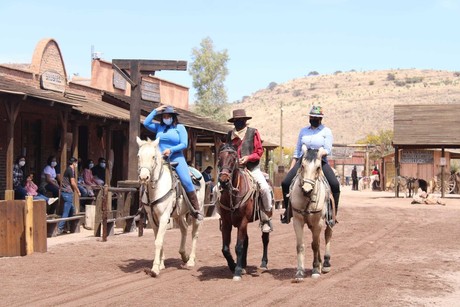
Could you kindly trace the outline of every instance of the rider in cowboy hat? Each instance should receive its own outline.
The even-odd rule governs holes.
[[[309,121],[310,125],[301,129],[289,171],[282,183],[282,187],[284,203],[286,210],[281,218],[281,222],[287,224],[289,223],[292,215],[288,196],[291,183],[297,173],[301,163],[302,151],[302,145],[305,144],[310,149],[318,149],[322,146],[330,156],[332,149],[333,137],[330,129],[322,124],[321,123],[324,116],[322,106],[312,106],[312,107],[309,113]],[[332,193],[335,205],[335,211],[337,214],[340,192],[340,185],[334,172],[327,162],[327,156],[322,157],[322,170],[331,188]]]
[[[179,123],[177,116],[179,115],[172,106],[166,106],[162,105],[151,112],[144,120],[144,126],[149,130],[156,133],[156,138],[160,140],[159,143],[160,150],[164,157],[168,158],[170,162],[179,162],[175,169],[190,201],[194,210],[191,212],[192,216],[198,220],[203,220],[203,216],[200,211],[200,207],[192,180],[189,173],[189,169],[187,163],[183,154],[183,150],[187,148],[188,144],[188,135],[184,126]],[[160,122],[158,123],[152,122],[153,119]]]
[[[247,121],[253,117],[246,116],[246,113],[244,109],[237,109],[233,111],[233,116],[227,121],[234,124],[234,129],[228,132],[226,142],[232,145],[237,151],[240,165],[245,165],[254,177],[258,184],[263,206],[263,210],[260,210],[261,214],[260,218],[262,226],[262,232],[269,232],[273,230],[271,220],[273,199],[271,189],[268,183],[260,169],[259,162],[263,152],[261,137],[257,129],[245,126]]]

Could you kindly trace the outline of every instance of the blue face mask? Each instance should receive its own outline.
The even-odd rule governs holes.
[[[169,118],[167,119],[163,119],[163,123],[166,125],[168,125],[168,126],[172,124],[173,120],[173,118]]]

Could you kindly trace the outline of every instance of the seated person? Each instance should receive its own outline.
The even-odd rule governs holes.
[[[13,166],[13,186],[15,197],[15,199],[24,199],[27,194],[27,192],[24,187],[23,184],[24,177],[24,173],[23,169],[26,162],[25,157],[26,156],[20,156],[16,159],[16,162]]]
[[[82,172],[82,176],[85,184],[93,188],[95,187],[99,187],[100,186],[93,176],[92,169],[94,167],[94,163],[93,160],[89,159],[88,159],[85,164]]]
[[[53,155],[52,155],[48,157],[47,164],[42,173],[41,178],[40,190],[43,194],[47,192],[51,192],[54,198],[59,196],[59,185],[56,168],[57,164],[57,160],[55,156]]]
[[[48,204],[46,205],[51,205],[56,202],[59,198],[49,198],[45,196],[42,194],[38,193],[38,186],[33,182],[34,174],[35,173],[30,173],[26,180],[25,188],[28,196],[33,196],[33,199],[36,200],[43,199]]]
[[[202,173],[205,183],[210,185],[211,191],[213,187],[213,179],[211,175],[213,168],[212,166],[208,166]]]
[[[105,181],[106,165],[106,161],[105,159],[101,157],[98,161],[98,164],[92,167],[91,170],[93,177],[94,175],[94,180],[97,184],[101,186],[104,185]]]

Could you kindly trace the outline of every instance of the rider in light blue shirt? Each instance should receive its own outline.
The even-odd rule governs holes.
[[[310,149],[318,149],[322,146],[326,151],[329,156],[332,151],[333,136],[331,130],[320,123],[317,128],[310,126],[302,128],[299,134],[298,140],[293,156],[295,158],[300,158],[302,155],[302,145],[304,144]],[[323,156],[323,160],[327,162],[327,156]]]
[[[203,219],[194,186],[191,179],[188,166],[184,157],[183,150],[187,148],[188,144],[188,135],[184,125],[180,124],[179,123],[177,118],[178,114],[172,106],[160,106],[152,111],[145,119],[143,125],[149,130],[156,133],[156,139],[159,139],[159,148],[164,157],[166,157],[172,162],[177,162],[178,164],[175,169],[190,201],[195,210],[192,214],[196,219],[201,220]],[[154,119],[159,122],[153,122]]]
[[[321,124],[322,119],[324,116],[321,106],[313,106],[310,111],[309,116],[310,125],[301,129],[293,156],[293,160],[289,171],[282,183],[283,199],[286,210],[281,218],[281,222],[286,224],[290,222],[291,212],[289,206],[289,200],[288,196],[291,183],[300,167],[302,158],[302,145],[306,145],[308,149],[318,149],[323,146],[329,156],[331,154],[332,150],[333,137],[330,129]],[[330,186],[335,205],[335,210],[337,214],[340,192],[340,185],[336,177],[334,172],[327,162],[327,156],[322,156],[322,170]]]

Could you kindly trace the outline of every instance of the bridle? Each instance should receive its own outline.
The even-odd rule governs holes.
[[[229,146],[225,146],[219,153],[219,172],[218,179],[220,186],[221,191],[224,190],[228,190],[230,198],[230,203],[228,208],[220,202],[220,206],[224,209],[231,211],[235,211],[241,204],[245,202],[251,197],[254,192],[254,189],[249,188],[247,193],[242,196],[237,195],[240,190],[241,185],[240,178],[242,176],[237,176],[236,187],[233,182],[233,178],[236,171],[240,171],[239,168],[237,153],[233,148]],[[222,162],[221,153],[227,153],[232,157],[226,159]],[[235,204],[233,202],[233,197],[241,197],[241,201]],[[248,187],[250,187],[248,176],[243,176],[244,180]],[[228,177],[227,181],[222,181],[222,176]],[[226,164],[222,164],[223,162],[228,163]]]

